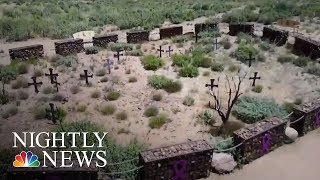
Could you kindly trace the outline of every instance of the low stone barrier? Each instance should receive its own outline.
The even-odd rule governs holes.
[[[286,44],[287,40],[288,40],[289,32],[284,30],[281,30],[277,28],[273,27],[269,26],[271,27],[264,27],[263,30],[263,35],[262,39],[266,40],[267,38],[271,43],[275,43],[277,46],[281,46],[285,44]]]
[[[147,31],[142,30],[144,31],[128,32],[127,33],[127,43],[140,43],[144,42],[149,41],[149,33],[151,32]]]
[[[181,26],[173,26],[175,27],[170,27],[160,28],[160,39],[170,38],[174,36],[181,35],[183,34],[183,27]]]
[[[55,50],[56,54],[63,55],[65,56],[66,55],[79,53],[85,51],[83,41],[82,39],[67,39],[65,40],[55,42]]]
[[[43,57],[44,53],[43,45],[37,44],[35,45],[33,45],[21,47],[9,49],[9,53],[11,60],[17,59],[26,60],[34,58],[38,58]]]
[[[272,117],[258,122],[253,124],[248,127],[240,129],[234,132],[234,142],[237,146],[237,144],[243,144],[237,148],[237,149],[240,154],[241,158],[247,163],[252,161],[260,157],[283,144],[285,137],[285,130],[287,121],[281,119],[276,117]]]
[[[93,39],[93,45],[99,47],[107,47],[110,42],[114,42],[114,43],[118,42],[118,35],[116,34],[110,34],[112,35],[108,35],[94,36]]]
[[[193,141],[181,144],[171,146],[148,150],[144,151],[140,153],[140,164],[144,166],[140,172],[141,178],[145,180],[164,179],[196,179],[203,178],[209,176],[211,167],[212,158],[213,150],[207,142],[203,140],[198,141]]]
[[[295,42],[293,46],[293,53],[298,54],[296,55],[301,55],[309,57],[312,59],[315,59],[320,58],[320,42],[318,42],[309,38],[303,37],[305,36],[297,35],[293,37],[295,37]]]
[[[254,24],[248,23],[243,23],[239,24],[229,24],[229,35],[234,36],[235,36],[239,33],[241,32],[246,33],[252,35],[254,34]]]

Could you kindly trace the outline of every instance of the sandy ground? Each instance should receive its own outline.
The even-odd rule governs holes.
[[[300,138],[295,142],[293,144],[285,145],[243,167],[244,168],[240,170],[236,170],[233,174],[223,175],[211,174],[208,180],[271,180],[318,180],[320,175],[319,168],[320,152],[319,154],[320,144],[320,129],[316,129],[318,130],[313,131],[301,138]]]

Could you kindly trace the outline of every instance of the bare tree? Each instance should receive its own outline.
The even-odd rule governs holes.
[[[223,102],[223,100],[222,96],[220,92],[220,88],[218,85],[217,90],[209,88],[210,94],[214,98],[214,102],[213,104],[209,102],[209,107],[218,113],[223,123],[218,132],[219,136],[222,133],[225,125],[228,121],[229,120],[232,109],[239,98],[243,93],[240,92],[241,88],[241,85],[247,74],[246,72],[243,77],[239,76],[237,78],[232,77],[231,80],[226,74],[226,81],[225,86],[226,90],[225,92],[228,98],[227,102]],[[236,78],[237,79],[238,82],[236,82]],[[219,79],[218,82],[219,84]]]

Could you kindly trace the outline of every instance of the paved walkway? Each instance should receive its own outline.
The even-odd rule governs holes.
[[[320,180],[320,129],[318,129],[309,133],[303,137],[300,138],[295,142],[291,144],[285,145],[243,167],[243,169],[239,170],[235,170],[233,174],[223,175],[212,174],[207,180]]]

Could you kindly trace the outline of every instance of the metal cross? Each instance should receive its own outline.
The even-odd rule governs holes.
[[[39,93],[38,86],[39,85],[40,87],[43,83],[41,82],[37,82],[37,77],[31,77],[31,78],[33,81],[33,83],[28,83],[28,86],[32,86],[33,85],[35,89],[35,92],[38,93]]]
[[[218,87],[218,84],[215,85],[214,83],[215,79],[210,79],[210,84],[206,84],[205,87],[210,87],[211,91],[212,91],[214,87]]]
[[[214,40],[213,44],[215,48],[216,51],[218,48],[218,43],[219,45],[217,38],[215,38],[215,42]]]
[[[252,61],[253,60],[255,60],[255,57],[252,56],[252,53],[250,53],[249,56],[249,58],[245,60],[248,61],[249,61],[249,67],[251,67]]]
[[[255,83],[257,79],[261,79],[261,77],[257,77],[258,72],[254,72],[254,77],[250,77],[249,80],[253,80],[253,83],[252,85],[254,88],[255,84]]]
[[[167,51],[166,49],[166,51],[169,55],[170,58],[171,56],[171,52],[173,52],[173,48],[172,50],[170,45]]]
[[[112,63],[108,57],[107,61],[108,62],[104,64],[104,67],[108,67],[109,74],[111,74],[111,69],[112,67],[111,66],[113,65],[113,61]]]
[[[120,63],[120,56],[123,56],[123,53],[119,53],[122,51],[118,50],[117,49],[117,54],[114,54],[114,57],[117,58],[118,62],[119,65]]]
[[[58,75],[59,77],[58,73],[53,73],[53,69],[51,68],[49,68],[49,74],[45,73],[45,76],[49,76],[51,81],[51,84],[54,84],[54,77],[55,79]]]
[[[58,119],[58,117],[56,115],[58,111],[56,111],[58,110],[54,108],[54,104],[53,103],[49,103],[50,109],[45,109],[46,113],[46,118],[50,120],[51,120],[55,125]]]
[[[162,46],[160,45],[159,49],[156,50],[159,52],[159,56],[161,59],[162,55],[162,52],[164,52],[164,50],[162,50]]]
[[[88,79],[89,78],[93,78],[93,75],[88,75],[88,70],[84,70],[84,74],[80,74],[80,78],[85,78],[87,86],[89,84]]]
[[[57,92],[59,92],[59,87],[61,84],[57,82],[57,77],[54,77],[54,81],[53,84],[55,84]]]

